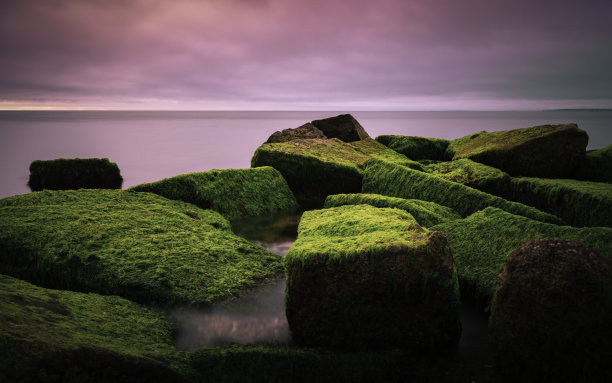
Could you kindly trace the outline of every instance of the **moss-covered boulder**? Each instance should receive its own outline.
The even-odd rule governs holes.
[[[421,165],[371,139],[346,143],[336,139],[300,139],[289,142],[265,144],[261,145],[256,151],[251,161],[251,167],[264,166],[272,166],[282,174],[301,205],[308,207],[321,207],[326,196],[331,194],[348,193],[355,193],[361,191],[361,184],[365,163],[372,158],[384,158],[394,163],[421,168]]]
[[[576,240],[592,248],[601,255],[612,258],[612,228],[595,227],[591,228],[578,228],[567,226],[562,226],[540,222],[506,212],[500,209],[489,207],[464,219],[438,224],[429,229],[441,231],[448,235],[453,253],[462,293],[462,298],[472,299],[485,305],[489,303],[494,292],[498,275],[503,270],[508,253],[522,244],[531,240],[541,238],[559,238]]]
[[[268,139],[265,143],[274,143],[285,142],[294,140],[298,139],[327,138],[324,133],[311,123],[307,123],[297,128],[291,129],[286,129],[273,133]]]
[[[11,197],[0,200],[0,272],[28,280],[41,286],[119,295],[139,302],[169,304],[178,303],[207,304],[237,295],[244,290],[276,277],[282,270],[281,259],[232,233],[228,221],[216,212],[179,201],[173,201],[154,194],[112,190],[82,190],[76,191],[45,191]]]
[[[508,174],[496,168],[467,159],[459,159],[453,161],[437,162],[431,163],[423,166],[425,172],[447,180],[465,185],[486,192],[491,189],[503,188],[510,182],[511,178]]]
[[[488,194],[461,184],[449,181],[427,173],[411,169],[382,160],[371,160],[367,165],[364,174],[362,192],[367,193],[381,194],[389,196],[410,199],[416,199],[434,202],[449,207],[463,216],[468,215],[490,206],[498,207],[512,213],[521,215],[544,222],[561,223],[560,219],[553,215],[542,212],[538,209]]]
[[[423,229],[409,213],[398,209],[378,208],[367,205],[354,205],[304,212],[298,230],[298,238],[284,258],[287,272],[286,302],[286,314],[294,342],[299,345],[322,346],[346,349],[399,348],[413,352],[443,350],[456,346],[460,333],[458,318],[458,291],[452,256],[444,234]]]
[[[358,121],[350,114],[344,114],[334,117],[312,121],[313,125],[324,133],[327,138],[336,138],[345,142],[349,142],[362,140],[370,137]]]
[[[195,375],[190,368],[188,355],[176,350],[173,344],[173,327],[158,313],[116,296],[104,296],[41,288],[24,281],[0,274],[0,376],[4,382],[46,381],[53,382],[145,382],[156,381],[171,382],[182,381]]]
[[[480,132],[451,141],[446,150],[446,159],[454,159],[467,158],[502,170],[513,176],[523,176],[557,178],[568,178],[580,165],[583,161],[588,140],[587,134],[578,128],[576,124],[565,124],[563,125],[546,125],[529,128],[495,132]]]
[[[612,227],[612,184],[607,183],[583,181],[568,179],[554,179],[532,178],[514,178],[504,185],[499,183],[494,187],[495,193],[511,200],[523,203],[558,216],[568,223],[574,226],[605,226]]]
[[[29,168],[30,172],[28,185],[32,191],[39,191],[45,189],[54,190],[85,189],[120,189],[123,181],[119,168],[116,163],[111,162],[107,159],[94,158],[82,159],[64,159],[60,159],[43,161],[39,160],[33,161]]]
[[[612,144],[611,146],[596,150],[587,151],[584,160],[582,164],[572,178],[576,178],[582,180],[612,183]]]
[[[612,382],[612,277],[612,259],[603,257],[576,241],[556,239],[540,239],[526,243],[509,254],[491,306],[490,333],[495,350],[498,368],[508,382]]]
[[[326,198],[324,206],[326,208],[348,205],[356,205],[365,204],[381,208],[385,207],[401,209],[411,214],[421,226],[428,227],[444,222],[461,218],[460,215],[449,208],[432,202],[413,199],[407,199],[385,196],[376,194],[355,193],[357,194],[341,194],[331,195]]]
[[[448,140],[436,138],[430,138],[413,136],[391,135],[383,135],[376,137],[376,142],[377,141],[394,150],[414,160],[444,160],[446,148],[449,144]]]
[[[128,189],[133,191],[154,193],[170,199],[179,200],[191,203],[204,209],[212,209],[220,213],[228,219],[233,220],[240,218],[273,214],[279,212],[297,209],[297,202],[292,192],[281,174],[275,169],[271,167],[260,167],[247,169],[227,169],[185,174],[165,179],[155,182],[138,185]]]

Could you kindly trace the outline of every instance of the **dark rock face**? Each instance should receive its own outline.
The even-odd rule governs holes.
[[[296,140],[297,139],[302,139],[327,138],[323,132],[316,127],[311,123],[307,123],[297,128],[291,129],[286,129],[273,133],[268,139],[265,143],[278,143]]]
[[[612,381],[612,281],[612,260],[603,257],[576,241],[557,239],[538,239],[526,243],[509,254],[493,300],[490,321],[490,335],[497,352],[498,368],[508,382],[544,381],[603,382]]]
[[[601,149],[588,151],[585,156],[583,163],[574,176],[577,179],[590,181],[612,183],[612,145],[611,145]]]
[[[329,138],[337,138],[345,142],[359,141],[365,138],[369,138],[369,136],[357,120],[351,114],[345,114],[325,119],[312,121],[313,125],[324,133]]]
[[[39,191],[45,189],[54,190],[89,189],[120,189],[123,181],[120,171],[116,163],[110,162],[107,158],[102,159],[98,158],[80,159],[60,159],[45,161],[33,161],[30,166],[30,173],[28,185],[32,191]]]

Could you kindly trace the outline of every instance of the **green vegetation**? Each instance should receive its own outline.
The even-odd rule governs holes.
[[[482,191],[486,191],[491,188],[496,187],[502,187],[510,182],[510,176],[506,173],[498,169],[466,159],[460,159],[452,161],[432,163],[424,166],[424,171],[441,178],[468,186]]]
[[[289,142],[265,144],[261,145],[256,151],[251,161],[251,166],[271,166],[280,171],[294,193],[299,203],[305,207],[321,206],[326,196],[332,194],[357,192],[361,190],[362,173],[365,163],[373,157],[382,158],[406,166],[415,166],[420,168],[420,164],[410,160],[371,139],[366,139],[349,143],[343,142],[337,139],[300,139]]]
[[[588,151],[586,153],[584,161],[582,165],[574,175],[576,179],[598,182],[603,182],[612,183],[612,145],[601,149]]]
[[[492,132],[480,132],[451,141],[446,151],[446,159],[455,159],[466,158],[498,168],[514,176],[524,176],[562,178],[566,178],[573,173],[583,160],[586,146],[588,141],[588,136],[573,123],[563,125],[547,125],[515,130]]]
[[[558,216],[573,226],[605,226],[612,227],[612,184],[564,179],[518,178],[514,178],[505,186],[495,193],[509,199],[533,206]]]
[[[116,163],[111,162],[107,159],[94,158],[84,159],[61,159],[43,161],[38,160],[32,162],[29,169],[30,173],[28,185],[32,191],[39,191],[45,189],[55,190],[78,189],[85,188],[92,189],[96,188],[109,189],[120,189],[123,181],[120,171]]]
[[[0,200],[0,272],[24,279],[43,286],[119,295],[139,302],[167,304],[189,303],[196,304],[208,304],[240,294],[243,290],[274,278],[283,270],[280,258],[233,234],[227,221],[219,213],[179,201],[173,201],[153,194],[114,190],[83,190],[76,191],[46,191],[16,196]]]
[[[560,219],[550,214],[542,212],[534,208],[515,202],[510,202],[500,198],[457,183],[442,179],[432,175],[414,170],[385,161],[372,160],[368,164],[364,173],[362,192],[367,193],[373,193],[402,198],[430,201],[449,207],[463,216],[466,216],[489,206],[497,207],[509,212],[545,222],[561,223]]]
[[[216,170],[181,175],[152,183],[142,184],[129,189],[140,192],[151,192],[167,198],[192,203],[204,209],[214,209],[231,221],[239,218],[273,214],[280,211],[294,210],[298,207],[296,200],[283,177],[276,169],[269,167],[259,167],[261,168]]]
[[[382,135],[375,138],[377,141],[394,150],[414,160],[443,160],[445,157],[445,150],[449,144],[448,140],[436,138],[429,138],[412,136],[392,135]]]
[[[458,290],[451,252],[444,234],[423,229],[409,213],[399,209],[377,208],[367,205],[352,205],[305,212],[298,227],[298,238],[284,257],[287,273],[287,283],[285,300],[287,317],[294,342],[299,345],[313,345],[347,349],[400,348],[413,352],[443,350],[456,346],[460,332],[457,309],[458,303]]]
[[[380,208],[384,207],[401,209],[411,214],[419,224],[425,227],[429,227],[444,222],[461,218],[461,216],[447,207],[432,202],[413,199],[407,199],[385,196],[377,194],[369,194],[360,193],[356,194],[340,194],[328,196],[325,201],[324,207],[328,208],[346,205],[355,205],[366,204]]]
[[[192,376],[195,372],[190,369],[188,355],[175,349],[172,338],[173,328],[162,316],[148,309],[118,297],[41,288],[8,276],[0,275],[0,375],[4,381],[60,381],[64,382],[103,381],[107,382],[182,381],[182,377]]]
[[[489,207],[466,218],[433,226],[430,230],[438,230],[447,234],[450,240],[463,297],[468,297],[483,303],[488,304],[495,290],[497,278],[504,266],[507,254],[525,242],[540,238],[555,238],[572,239],[590,247],[603,256],[612,257],[612,229],[599,227],[593,228],[578,228],[567,226],[562,226],[540,222],[506,212],[500,209]]]

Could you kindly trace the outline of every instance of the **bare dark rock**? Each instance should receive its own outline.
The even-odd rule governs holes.
[[[323,138],[327,138],[323,132],[316,127],[311,123],[307,123],[299,127],[291,129],[286,129],[273,133],[268,139],[265,143],[278,143],[292,141],[298,139],[306,139]]]
[[[325,119],[312,121],[312,124],[322,131],[328,138],[337,138],[345,142],[359,141],[366,138],[370,138],[364,129],[356,119],[350,114],[337,115],[338,116]]]

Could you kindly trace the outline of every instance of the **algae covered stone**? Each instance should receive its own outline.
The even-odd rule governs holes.
[[[413,136],[391,135],[383,135],[376,137],[376,142],[377,141],[394,150],[414,160],[444,160],[446,148],[449,144],[448,140],[436,138],[430,138]]]
[[[80,188],[95,189],[99,188],[106,189],[120,189],[123,181],[119,168],[116,163],[112,162],[105,158],[69,159],[60,158],[55,160],[37,160],[32,162],[29,168],[30,172],[28,185],[32,191],[39,191],[45,189],[56,190],[82,189]]]
[[[312,121],[312,124],[324,133],[327,138],[336,138],[342,141],[347,142],[358,141],[363,139],[370,138],[366,131],[356,119],[351,114],[344,114],[334,117]]]
[[[398,209],[376,208],[369,205],[352,205],[305,212],[298,227],[298,238],[285,256],[287,275],[286,300],[286,313],[294,342],[299,345],[332,347],[345,349],[392,348],[398,347],[410,352],[445,350],[456,346],[460,332],[458,317],[458,290],[451,252],[444,234],[423,229],[409,213]]]
[[[4,381],[76,381],[133,382],[160,381],[168,382],[183,381],[194,374],[190,369],[188,355],[177,350],[173,343],[173,326],[158,313],[116,296],[105,296],[42,288],[0,273],[0,375]]]
[[[431,163],[423,166],[424,171],[441,178],[468,186],[488,193],[491,189],[503,188],[510,182],[511,178],[508,174],[496,168],[467,159],[459,159],[457,160]]]
[[[167,198],[192,203],[204,209],[213,209],[220,213],[228,219],[233,220],[240,218],[272,214],[297,209],[297,201],[283,177],[277,170],[271,167],[257,167],[259,168],[211,170],[204,172],[191,173],[165,179],[155,182],[134,186],[129,190],[141,192],[151,192]]]
[[[585,156],[584,161],[573,177],[582,180],[612,183],[612,145],[611,145],[601,149],[587,151]]]
[[[566,124],[562,125],[546,125],[528,128],[494,132],[480,132],[451,141],[446,150],[446,158],[451,159],[467,158],[502,170],[513,176],[522,176],[560,178],[567,178],[578,168],[583,161],[588,140],[587,134],[578,128],[576,124]]]
[[[496,352],[497,365],[505,380],[515,382],[612,382],[612,277],[612,259],[603,257],[577,241],[557,239],[540,239],[526,243],[509,254],[491,306],[490,337]]]
[[[462,294],[467,299],[472,299],[485,305],[489,303],[494,292],[498,275],[503,270],[507,254],[522,244],[531,240],[541,238],[559,238],[576,240],[592,248],[601,255],[612,258],[612,228],[598,227],[577,228],[569,226],[563,226],[541,222],[506,212],[500,209],[489,207],[464,219],[439,224],[429,228],[433,230],[442,231],[449,237]]]
[[[343,194],[331,195],[326,198],[324,206],[326,208],[347,205],[355,205],[366,204],[380,208],[384,207],[401,209],[411,214],[421,226],[428,227],[444,222],[461,218],[460,215],[449,208],[432,202],[413,199],[407,199],[385,196],[377,194],[357,193],[355,194]]]
[[[283,271],[280,258],[233,234],[228,221],[219,214],[181,201],[173,201],[154,194],[116,190],[82,190],[75,191],[45,191],[11,197],[0,200],[0,272],[18,277],[46,287],[61,288],[118,295],[140,302],[166,304],[208,304],[238,295],[244,290],[275,278]]]
[[[291,141],[296,139],[327,138],[323,132],[316,127],[311,123],[307,123],[297,128],[291,129],[286,129],[273,133],[268,139],[265,143],[275,143]]]

